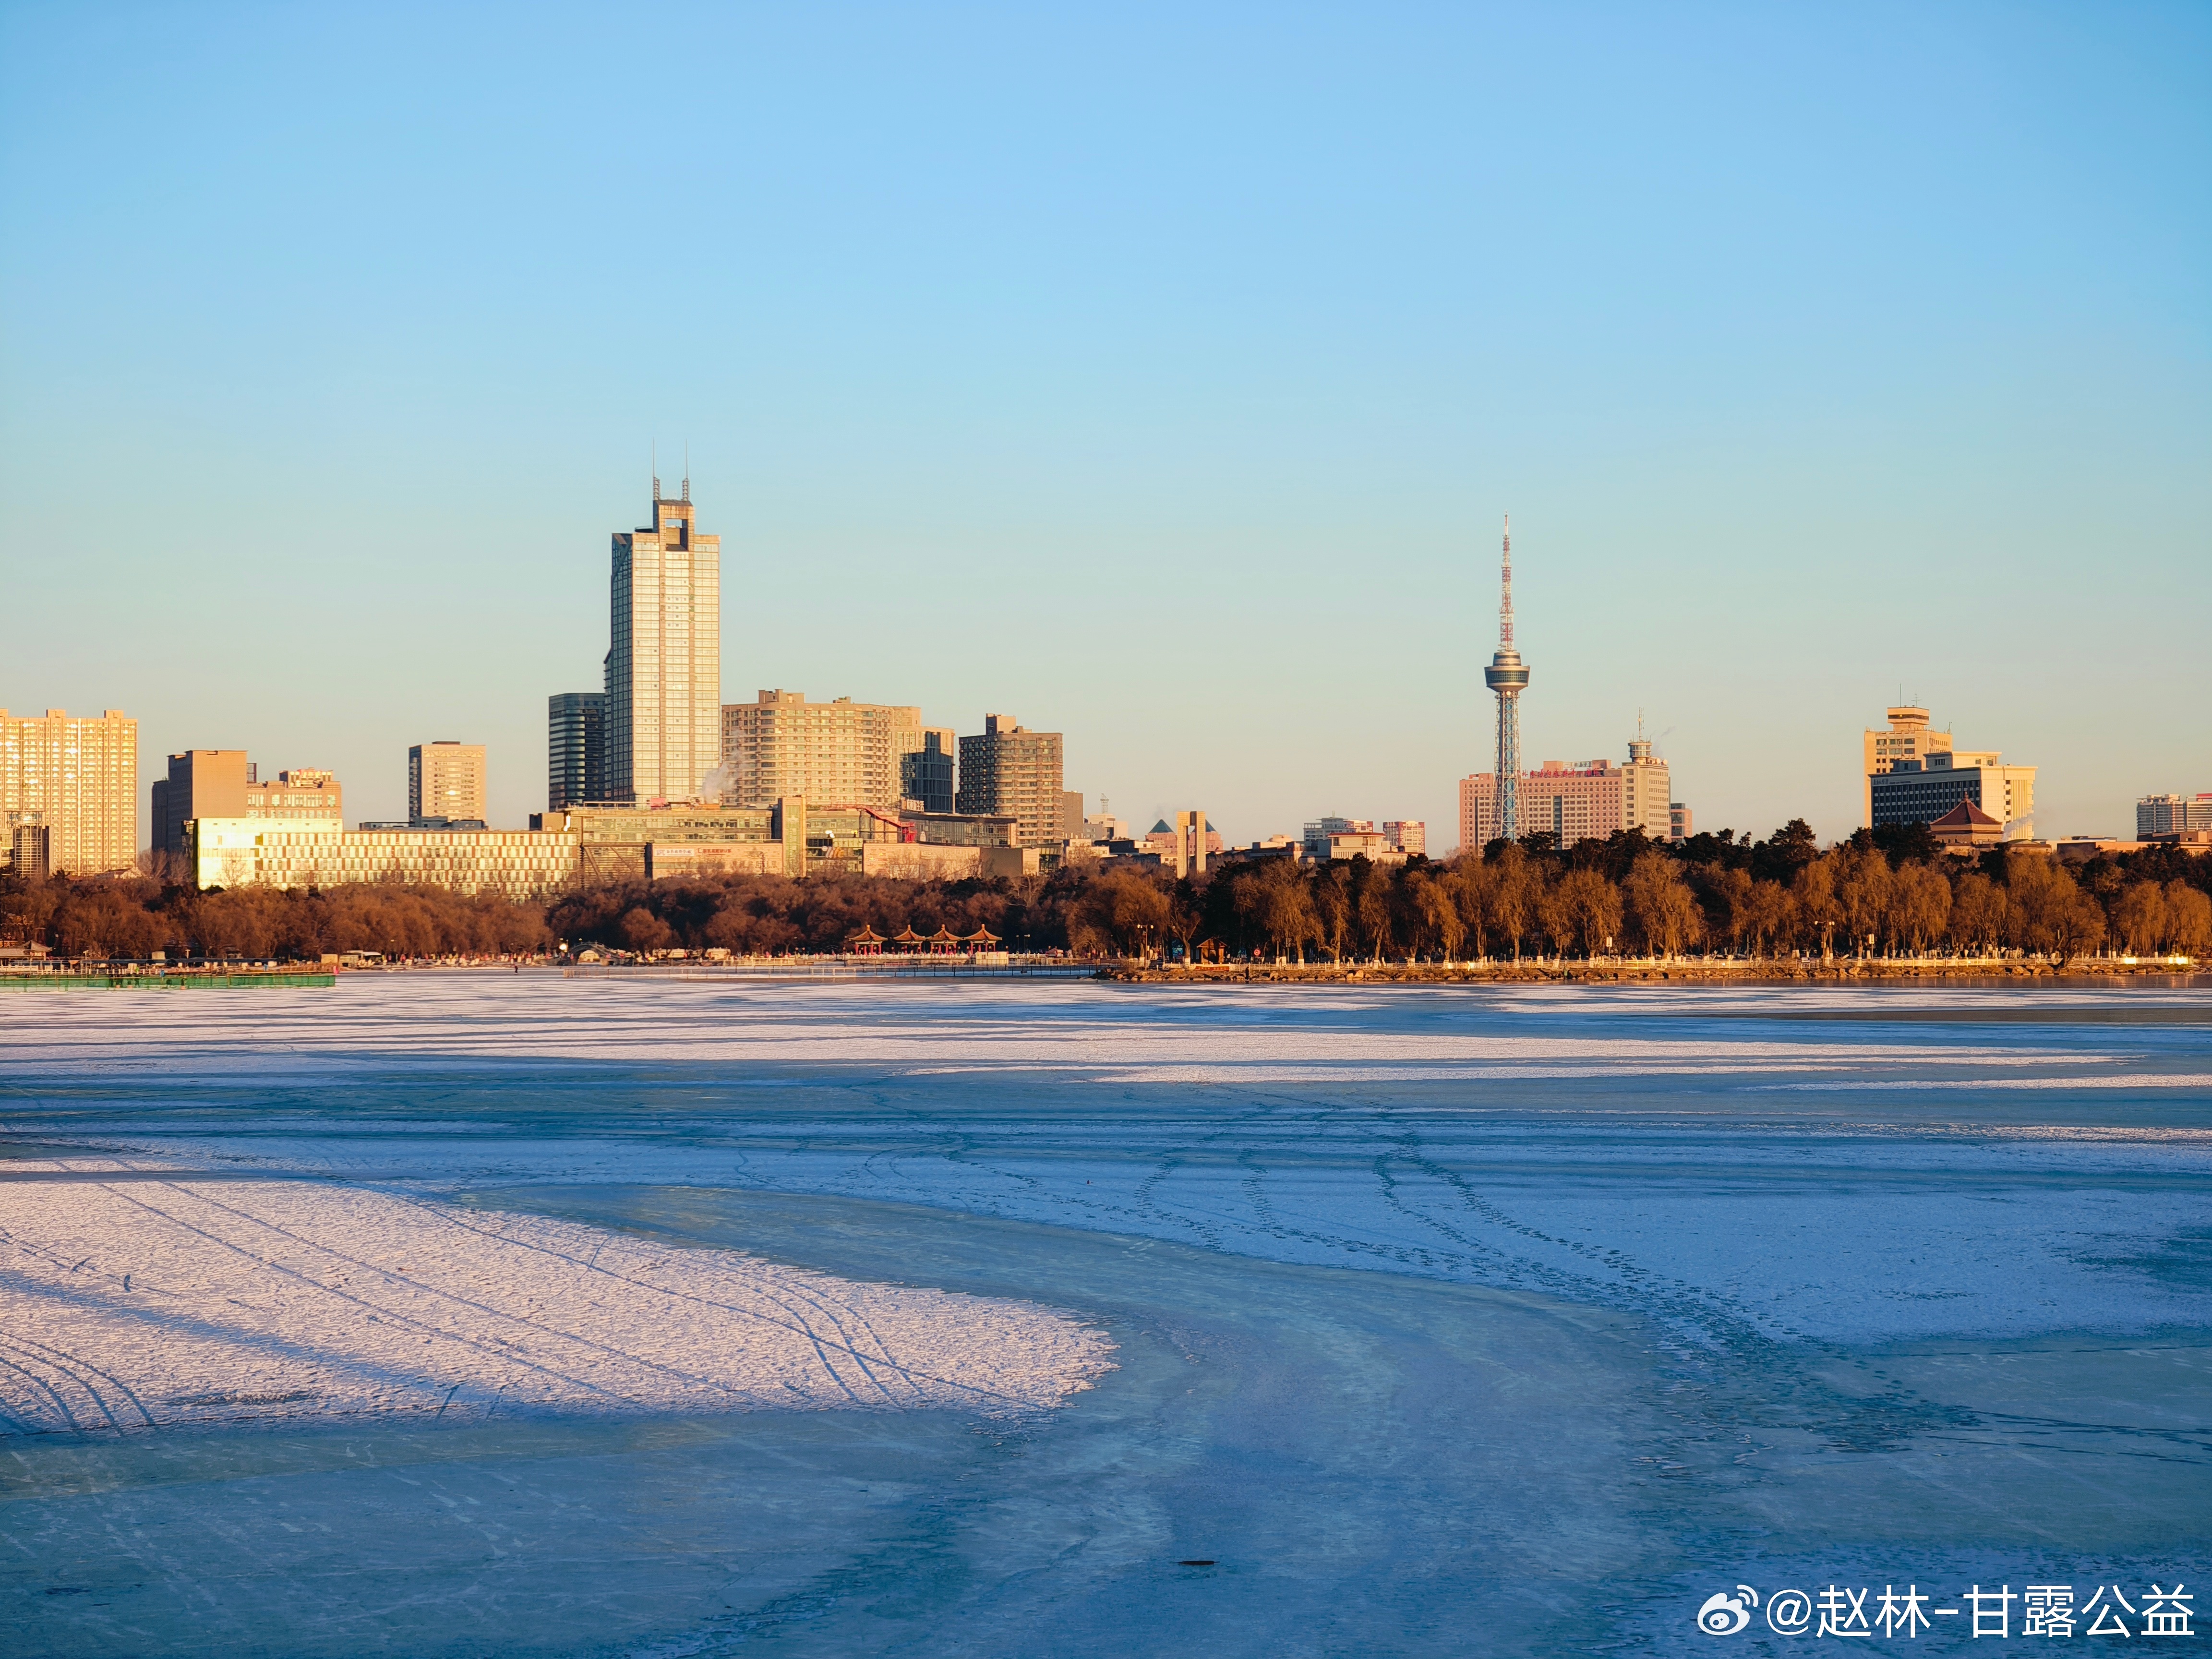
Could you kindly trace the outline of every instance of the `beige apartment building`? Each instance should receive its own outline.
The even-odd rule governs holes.
[[[1025,847],[1055,847],[1079,833],[1078,826],[1063,822],[1066,793],[1063,789],[1062,737],[1060,733],[1030,732],[1002,714],[987,714],[983,734],[961,737],[956,810],[960,814],[1011,816],[1018,822],[1018,844]]]
[[[1640,829],[1653,840],[1669,839],[1673,824],[1668,763],[1655,756],[1651,742],[1639,738],[1630,742],[1628,759],[1618,766],[1600,759],[1575,763],[1548,760],[1522,776],[1518,793],[1518,823],[1522,836],[1549,830],[1563,848],[1586,839],[1605,839],[1615,832]],[[1501,834],[1495,774],[1484,772],[1462,779],[1460,789],[1461,847],[1477,852]]]
[[[22,839],[24,845],[41,847],[50,871],[82,875],[135,869],[138,850],[137,722],[117,710],[106,710],[100,717],[69,717],[63,709],[48,709],[40,716],[13,715],[0,708],[0,847],[12,858],[19,829],[45,831]]]
[[[1872,777],[1892,771],[1901,762],[1917,762],[1925,766],[1930,756],[1952,752],[1953,733],[1932,729],[1929,710],[1913,704],[1887,708],[1888,727],[1885,730],[1867,729],[1863,734],[1863,770],[1867,779],[1863,795],[1863,826],[1875,823]]]
[[[416,820],[441,818],[455,822],[489,822],[486,748],[452,739],[411,746],[409,751],[409,817]]]
[[[735,807],[765,807],[787,796],[896,814],[908,792],[909,756],[943,755],[948,775],[954,734],[947,729],[924,727],[919,707],[861,704],[846,697],[811,704],[802,692],[761,690],[755,702],[724,705],[721,710],[721,803]]]
[[[613,800],[647,804],[697,799],[721,752],[719,536],[697,533],[686,478],[679,500],[664,499],[655,477],[651,526],[611,538],[611,645],[605,668],[606,793]]]

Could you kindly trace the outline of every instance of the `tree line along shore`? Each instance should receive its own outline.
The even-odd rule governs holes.
[[[1304,863],[1281,858],[1235,862],[1183,880],[1150,868],[1064,869],[1042,877],[954,881],[741,876],[618,884],[570,892],[541,906],[423,887],[362,884],[312,890],[196,890],[138,876],[0,879],[0,946],[36,946],[66,958],[313,960],[330,953],[375,952],[389,959],[539,957],[590,947],[650,960],[676,951],[755,956],[839,953],[855,934],[988,931],[1017,951],[1054,951],[1133,964],[1351,969],[1364,964],[1553,963],[1641,957],[1680,960],[1927,962],[1947,958],[2201,957],[2212,945],[2212,860],[2158,847],[2064,868],[2045,854],[1999,848],[1965,860],[1939,849],[1921,826],[1858,834],[1825,850],[1801,819],[1759,841],[1713,833],[1664,844],[1631,831],[1560,849],[1544,834],[1439,861]]]

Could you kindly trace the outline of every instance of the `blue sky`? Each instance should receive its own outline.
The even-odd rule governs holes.
[[[1455,841],[1455,779],[1489,764],[1498,520],[1514,515],[1529,759],[1619,756],[1642,709],[1701,826],[1765,830],[1800,813],[1832,837],[1856,821],[1859,733],[1901,690],[1974,746],[2037,765],[2042,833],[2125,832],[2138,793],[2212,788],[2212,11],[2202,6],[1941,7],[299,8],[0,5],[0,706],[133,713],[147,776],[172,748],[246,746],[264,767],[331,766],[356,817],[404,811],[406,746],[434,737],[489,744],[498,819],[543,807],[545,695],[599,684],[610,532],[643,521],[651,442],[672,483],[686,441],[703,526],[725,538],[724,697],[770,686],[922,705],[930,721],[975,732],[987,709],[1066,733],[1067,784],[1133,817],[1196,804],[1239,840],[1327,813],[1428,818],[1434,847]]]

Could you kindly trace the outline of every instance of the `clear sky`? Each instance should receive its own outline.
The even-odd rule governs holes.
[[[771,687],[921,705],[929,721],[976,732],[987,709],[1066,733],[1067,784],[1134,818],[1198,805],[1240,841],[1324,814],[1429,819],[1434,848],[1456,841],[1455,779],[1490,765],[1498,523],[1513,514],[1528,759],[1620,756],[1641,708],[1701,827],[1765,830],[1799,813],[1833,837],[1856,822],[1860,732],[1902,691],[1973,746],[2038,765],[2041,833],[2126,832],[2136,795],[2212,785],[2212,7],[1948,6],[300,7],[0,4],[0,706],[136,714],[147,777],[173,748],[247,747],[263,768],[332,767],[356,818],[404,811],[406,746],[436,737],[487,743],[498,821],[544,806],[546,694],[599,685],[611,532],[645,521],[649,444],[672,487],[686,441],[702,526],[724,536],[724,696]]]

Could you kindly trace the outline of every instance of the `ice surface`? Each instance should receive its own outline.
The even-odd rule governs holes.
[[[597,981],[458,973],[347,977],[335,991],[16,1000],[0,1033],[0,1225],[94,1228],[100,1194],[192,1192],[247,1211],[305,1194],[498,1232],[574,1229],[665,1272],[788,1273],[843,1297],[1002,1305],[1110,1339],[1115,1367],[1053,1411],[994,1419],[970,1409],[592,1412],[508,1391],[500,1416],[413,1411],[302,1425],[1,1436],[0,1608],[46,1651],[1285,1653],[1705,1651],[1696,1606],[1735,1583],[2197,1579],[2212,1519],[2212,1000],[2193,988],[1480,989]],[[398,1249],[392,1305],[426,1322],[453,1292],[507,1313],[486,1269]],[[290,1315],[273,1298],[229,1293],[234,1325]]]
[[[680,1250],[568,1222],[487,1212],[316,1182],[164,1181],[16,1186],[0,1206],[0,1423],[21,1431],[143,1430],[240,1419],[421,1413],[460,1419],[526,1411],[665,1412],[844,1407],[954,1407],[1001,1413],[1054,1406],[1106,1367],[1109,1343],[1065,1317],[1025,1304],[848,1281],[716,1250]]]

